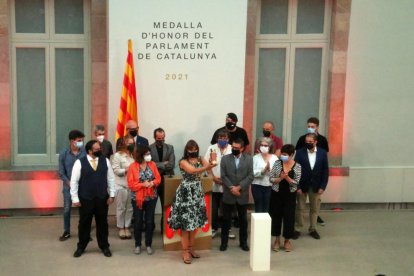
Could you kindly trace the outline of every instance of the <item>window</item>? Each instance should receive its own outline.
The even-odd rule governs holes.
[[[13,96],[13,165],[52,165],[57,164],[57,155],[61,149],[68,145],[68,132],[72,129],[79,129],[88,134],[90,123],[89,105],[90,101],[89,35],[89,2],[81,0],[13,0],[10,5],[12,18],[11,28]]]
[[[258,18],[256,34],[256,64],[255,123],[256,137],[261,136],[263,122],[267,120],[273,121],[276,125],[276,135],[282,137],[284,142],[295,144],[298,138],[305,133],[307,119],[312,116],[319,117],[321,132],[324,133],[326,105],[327,68],[331,3],[329,0],[263,0],[259,2],[258,13]]]

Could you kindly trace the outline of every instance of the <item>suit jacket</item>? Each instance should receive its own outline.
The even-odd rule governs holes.
[[[220,165],[221,167],[221,178],[223,182],[223,197],[222,201],[227,204],[235,204],[236,202],[241,205],[248,204],[249,196],[249,187],[254,179],[253,168],[253,157],[247,154],[242,153],[239,164],[238,168],[236,168],[235,160],[235,156],[233,154],[229,154],[222,157]],[[230,192],[230,186],[241,186],[241,195],[237,197]]]
[[[175,159],[175,155],[173,146],[165,143],[163,145],[163,153],[162,160],[159,160],[159,156],[155,142],[149,146],[152,158],[152,161],[154,161],[161,175],[174,175]],[[167,164],[162,163],[165,161],[169,161],[168,162]]]
[[[302,148],[296,151],[295,161],[302,165],[302,171],[301,178],[299,183],[298,188],[299,189],[306,193],[311,189],[316,192],[320,189],[326,190],[327,184],[328,184],[329,172],[327,152],[324,149],[317,147],[315,164],[313,170],[311,169],[309,161],[307,149],[306,148]]]
[[[149,144],[148,140],[144,137],[137,135],[136,138],[136,145],[140,145],[139,144],[148,146]]]

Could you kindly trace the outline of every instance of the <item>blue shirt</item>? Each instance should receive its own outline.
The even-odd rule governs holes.
[[[69,147],[62,150],[59,154],[59,176],[61,180],[62,180],[64,184],[70,185],[70,182],[73,166],[76,160],[81,159],[81,158],[86,156],[86,152],[83,146],[76,155],[71,151],[70,146]]]

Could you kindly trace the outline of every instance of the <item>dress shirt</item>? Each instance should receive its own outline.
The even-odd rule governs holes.
[[[79,185],[79,181],[81,174],[81,168],[82,168],[80,160],[76,160],[72,170],[72,174],[70,182],[72,202],[74,203],[78,203],[79,201],[78,193]],[[115,197],[115,177],[110,163],[108,159],[106,158],[107,167],[108,167],[107,175],[107,179],[108,191],[109,197]],[[92,164],[91,162],[93,158],[88,155],[87,154],[87,158],[92,168],[93,168]],[[96,166],[98,168],[99,158],[95,158]]]
[[[238,169],[240,161],[240,157],[242,156],[240,153],[239,157],[234,156],[235,160],[235,164],[237,170]]]
[[[311,152],[308,150],[307,149],[308,157],[311,169],[313,170],[314,166],[315,166],[316,158],[317,147],[316,146],[313,152]]]

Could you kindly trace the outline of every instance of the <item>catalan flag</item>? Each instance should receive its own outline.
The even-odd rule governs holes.
[[[133,63],[132,42],[131,40],[128,40],[128,53],[126,62],[126,66],[124,75],[122,92],[121,96],[119,113],[118,114],[118,118],[116,132],[116,142],[119,137],[123,137],[126,133],[125,128],[125,124],[130,120],[135,120],[138,124],[137,107],[136,88],[135,84],[134,67]]]

